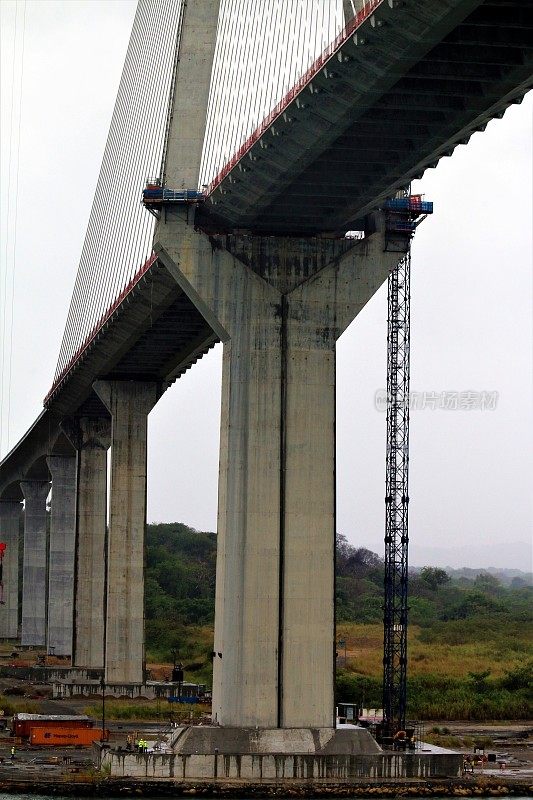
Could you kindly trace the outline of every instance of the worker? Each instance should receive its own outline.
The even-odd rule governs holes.
[[[10,755],[11,760],[14,760],[16,756],[15,755],[15,747],[14,744],[11,748],[11,757]]]
[[[393,738],[393,748],[396,750],[406,750],[406,731],[402,729],[397,731]]]

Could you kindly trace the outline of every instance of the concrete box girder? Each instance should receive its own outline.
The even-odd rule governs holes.
[[[327,235],[357,228],[365,214],[441,158],[483,124],[502,113],[510,103],[518,101],[533,84],[532,12],[518,2],[475,2],[423,0],[409,5],[382,3],[376,11],[311,80],[213,191],[198,223],[207,231],[241,229],[256,233],[301,235],[321,233]],[[373,158],[358,151],[360,128],[373,119],[377,133],[385,133],[390,126],[400,133],[416,119],[422,124],[413,141],[402,146],[401,154],[388,155],[375,143]],[[352,139],[352,150],[344,156],[343,181],[339,184],[327,166],[330,158],[340,160],[339,139],[348,136]],[[241,170],[244,164],[247,170],[244,180]]]

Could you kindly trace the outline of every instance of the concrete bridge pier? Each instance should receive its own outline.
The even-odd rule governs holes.
[[[46,459],[52,478],[52,491],[49,548],[48,593],[47,652],[59,656],[72,656],[74,598],[74,569],[76,529],[76,456],[51,455]]]
[[[73,660],[73,666],[92,669],[102,669],[104,662],[104,630],[107,530],[107,454],[111,441],[111,422],[109,418],[98,418],[82,417],[65,419],[62,424],[63,430],[77,451],[78,466],[76,523],[77,531],[76,581],[75,590]]]
[[[23,591],[22,596],[22,619],[21,642],[22,646],[46,646],[46,615],[47,529],[46,500],[50,490],[50,483],[46,480],[26,480],[19,483],[25,500],[24,521]]]
[[[213,715],[224,726],[248,728],[333,728],[335,724],[333,688],[334,650],[335,444],[335,342],[379,287],[398,260],[398,254],[385,253],[381,217],[374,219],[375,233],[355,244],[343,239],[324,244],[323,240],[243,237],[210,237],[197,233],[177,211],[159,225],[155,247],[160,258],[224,343],[219,500]]]
[[[156,382],[99,380],[94,385],[94,389],[111,415],[111,470],[107,570],[105,652],[105,683],[123,684],[143,682],[145,661],[144,646],[144,559],[146,516],[147,417],[160,395]]]
[[[2,564],[3,598],[4,605],[0,606],[0,637],[14,639],[18,638],[18,578],[19,556],[19,530],[22,507],[20,502],[15,500],[0,500],[0,538],[6,545]]]

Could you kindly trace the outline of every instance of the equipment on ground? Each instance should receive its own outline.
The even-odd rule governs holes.
[[[391,198],[384,203],[386,229],[385,240],[385,250],[392,252],[407,252],[417,227],[428,215],[433,213],[433,203],[423,200],[421,195],[408,195],[401,197]]]
[[[205,194],[199,191],[190,189],[175,191],[164,186],[159,178],[149,178],[143,191],[143,203],[148,210],[158,210],[167,205],[193,205],[205,201]]]
[[[109,731],[100,728],[70,727],[63,728],[54,725],[47,727],[40,727],[30,728],[29,744],[33,746],[89,746],[98,741],[104,741],[109,739]]]
[[[94,729],[94,720],[85,715],[44,715],[24,713],[15,713],[12,719],[11,735],[24,738],[30,738],[32,730],[39,728],[49,729],[53,728],[58,730],[83,728],[90,729]]]

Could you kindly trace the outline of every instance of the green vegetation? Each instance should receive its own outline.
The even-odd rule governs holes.
[[[8,698],[3,695],[0,695],[0,708],[3,712],[3,717],[10,717],[17,713],[39,713],[39,705],[34,701],[26,699],[10,697]]]
[[[199,719],[210,711],[207,706],[176,703],[170,704],[165,700],[144,701],[144,702],[124,700],[115,701],[106,699],[105,709],[106,719],[116,721],[125,720],[129,721],[168,720],[171,713],[174,720],[178,721],[182,719]],[[90,704],[82,712],[94,719],[102,720],[102,703]]]
[[[216,556],[216,536],[212,533],[197,532],[182,523],[149,525],[147,532],[147,565],[145,591],[146,603],[146,631],[148,659],[152,663],[171,662],[174,650],[186,666],[188,680],[200,683],[211,683],[212,628],[214,617],[214,603]]]
[[[490,679],[485,677],[481,686],[478,682],[479,673],[470,673],[463,677],[449,677],[433,674],[416,675],[416,661],[408,682],[409,715],[421,719],[464,720],[530,719],[533,705],[532,689],[533,683],[533,660],[520,669],[528,670],[528,683],[516,690],[508,690],[508,676],[517,670],[512,670],[502,677]],[[381,681],[379,676],[369,677],[358,674],[355,666],[353,670],[340,670],[337,680],[337,691],[339,699],[352,698],[368,707],[377,707],[381,705]]]
[[[410,576],[409,691],[409,714],[424,719],[521,719],[531,717],[533,704],[533,652],[531,616],[533,589],[516,577],[507,586],[486,572],[451,577],[444,569],[428,566]],[[210,683],[215,575],[216,535],[198,532],[178,523],[148,526],[146,601],[148,661],[169,664],[174,649],[184,664],[187,680]],[[344,665],[344,647],[340,651],[337,691],[338,699],[356,701],[368,707],[381,706],[383,559],[365,548],[355,548],[339,535],[337,545],[337,637],[346,641],[347,657]]]

